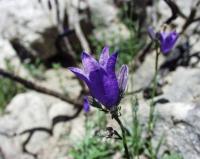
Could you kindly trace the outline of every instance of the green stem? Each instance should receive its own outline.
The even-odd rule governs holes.
[[[133,131],[132,129],[133,135],[133,140],[132,138],[133,142],[132,140],[133,144],[133,157],[134,159],[136,155],[137,157],[137,159],[139,158],[139,146],[138,148],[139,142],[138,138],[139,136],[139,131],[138,133],[139,127],[139,123],[137,115],[138,107],[138,103],[137,99],[138,100],[136,96],[135,101],[133,101],[132,97],[131,100],[133,104],[132,112],[133,128],[132,127]]]
[[[153,129],[154,123],[153,124],[154,118],[154,110],[155,112],[154,98],[156,94],[157,88],[157,81],[158,67],[159,53],[158,48],[156,48],[156,52],[155,67],[155,71],[153,81],[153,90],[151,98],[150,108],[149,115],[148,127],[148,131],[151,135]]]
[[[117,115],[115,115],[112,117],[116,120],[120,127],[122,132],[122,136],[123,144],[125,152],[126,158],[129,159],[130,159],[128,148],[126,138],[126,131],[121,121]]]
[[[155,67],[155,72],[153,80],[153,90],[151,98],[150,109],[149,113],[148,128],[148,139],[149,137],[148,149],[150,153],[152,159],[156,159],[156,155],[153,150],[151,139],[152,138],[152,134],[155,122],[154,124],[154,113],[155,111],[154,98],[156,94],[157,88],[157,79],[158,69],[158,65],[159,55],[158,46],[156,46],[156,52]]]

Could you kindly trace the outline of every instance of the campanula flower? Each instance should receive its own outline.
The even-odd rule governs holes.
[[[81,59],[82,59],[83,69],[81,69],[73,67],[69,67],[69,71],[70,70],[78,77],[86,83],[90,91],[91,96],[97,100],[100,103],[105,106],[109,110],[118,105],[124,92],[126,88],[128,77],[128,67],[125,65],[122,66],[121,70],[118,74],[118,77],[116,76],[115,67],[117,61],[118,53],[116,52],[111,55],[109,55],[109,49],[108,47],[104,47],[100,56],[99,61],[96,61],[92,56],[85,52],[82,52]]]
[[[166,33],[168,32],[162,32],[158,33],[158,37],[160,41],[160,46],[161,52],[165,53],[163,54],[170,52],[171,48],[172,49],[176,42],[178,38],[178,33],[177,35],[176,31],[174,31],[170,32]]]
[[[152,40],[158,40],[160,44],[160,48],[161,52],[165,54],[169,53],[174,46],[178,38],[178,33],[175,31],[168,32],[166,31],[162,31],[155,33],[153,29],[150,26],[148,29],[149,36],[150,36]]]

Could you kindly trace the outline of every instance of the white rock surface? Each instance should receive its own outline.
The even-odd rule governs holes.
[[[6,69],[7,70],[9,66],[11,66],[14,72],[18,74],[19,75],[26,76],[28,74],[24,67],[22,65],[15,51],[9,41],[5,39],[0,38],[0,68]]]
[[[199,134],[200,132],[200,123],[198,122],[200,118],[200,89],[199,85],[200,81],[200,72],[198,68],[187,68],[179,67],[176,71],[169,73],[164,79],[169,82],[163,89],[163,94],[155,99],[160,99],[164,98],[169,100],[171,102],[164,104],[158,103],[156,106],[156,111],[155,113],[157,117],[156,126],[154,130],[154,134],[153,139],[155,145],[157,144],[163,134],[165,141],[159,154],[160,156],[165,150],[180,153],[184,159],[198,159],[200,154]],[[139,105],[139,109],[138,116],[142,125],[146,125],[148,118],[150,101],[146,101],[143,99],[141,94],[138,94]],[[131,117],[131,109],[130,96],[128,96],[121,105],[123,110],[124,118],[128,128],[131,124],[129,123],[132,122]]]
[[[17,59],[17,56],[15,51],[9,42],[9,41],[2,39],[0,39],[0,67],[2,68],[6,68],[6,60],[11,60],[9,61],[13,64],[19,65],[20,63],[19,59]]]
[[[176,71],[171,73],[172,74],[165,78],[168,83],[163,89],[164,93],[161,97],[161,98],[163,97],[169,99],[169,101],[174,102],[191,102],[197,97],[200,95],[200,84],[199,86],[200,80],[200,70],[197,68],[192,68],[194,69],[188,68],[179,67]]]
[[[29,92],[17,95],[10,103],[7,107],[4,115],[0,117],[0,128],[1,126],[0,135],[0,148],[2,152],[6,159],[14,158],[19,159],[25,158],[28,159],[32,159],[32,156],[26,154],[22,152],[22,143],[27,139],[28,135],[27,133],[22,135],[12,136],[15,134],[19,134],[25,130],[40,127],[47,128],[47,129],[51,128],[52,120],[54,117],[61,116],[65,115],[70,116],[74,115],[76,111],[73,106],[69,104],[49,96],[34,92]],[[67,135],[76,138],[81,138],[84,133],[84,126],[83,122],[84,120],[82,115],[76,121],[76,119],[71,122],[63,122],[59,123],[54,127],[53,132],[53,136],[51,136],[47,133],[42,131],[37,131],[34,133],[26,147],[30,152],[38,154],[38,157],[42,159],[44,158],[48,158],[52,159],[62,157],[66,157],[66,153],[70,144],[70,140],[67,139]]]
[[[43,0],[43,6],[36,0],[32,1],[26,0],[19,0],[21,1],[15,0],[0,0],[0,9],[1,13],[0,20],[0,35],[4,38],[10,40],[14,40],[14,39],[18,41],[29,50],[30,50],[33,55],[38,55],[44,58],[51,56],[55,52],[54,43],[54,38],[57,33],[55,27],[56,22],[54,17],[50,14],[47,8],[47,0]]]
[[[38,81],[38,85],[39,84],[43,86],[48,87],[48,88],[56,91],[67,95],[68,96],[72,99],[77,99],[82,89],[77,79],[73,73],[66,68],[61,68],[57,69],[51,69],[47,70],[44,74],[44,77],[47,78],[43,81]]]
[[[108,0],[100,0],[102,1],[94,0],[89,0],[88,3],[92,13],[93,21],[94,25],[98,28],[94,29],[94,34],[97,39],[101,41],[104,41],[105,44],[110,45],[114,43],[115,44],[119,43],[119,40],[126,39],[130,36],[130,33],[126,26],[122,23],[118,17],[119,9],[115,7],[112,1]]]

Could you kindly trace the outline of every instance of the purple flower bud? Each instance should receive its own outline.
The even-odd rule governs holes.
[[[171,50],[174,46],[178,38],[178,33],[175,32],[177,31],[174,31],[170,32],[166,33],[168,32],[160,32],[158,33],[158,37],[160,42],[160,46],[161,52],[165,54],[171,51]]]
[[[158,40],[160,43],[160,48],[161,52],[165,54],[169,53],[174,46],[178,38],[178,33],[176,31],[166,32],[167,31],[159,32],[155,33],[153,29],[154,28],[149,27],[148,29],[148,33],[151,39],[154,41]]]
[[[83,103],[84,101],[83,105],[83,109],[85,113],[88,113],[90,110],[90,106],[89,101],[87,95],[86,97],[85,95],[84,99]]]
[[[121,95],[123,96],[123,94],[124,94],[127,87],[128,77],[128,66],[126,65],[122,65],[122,66],[119,73],[118,74],[118,78],[117,76],[118,80],[118,83]]]
[[[107,109],[110,109],[118,105],[121,98],[120,93],[121,90],[125,90],[126,85],[125,87],[127,79],[121,76],[127,76],[126,70],[129,70],[124,66],[123,68],[121,72],[122,72],[120,76],[120,82],[118,85],[118,80],[115,71],[115,66],[117,61],[118,53],[113,53],[110,57],[109,53],[109,49],[108,47],[104,47],[104,48],[100,56],[100,57],[99,61],[97,61],[90,55],[84,52],[83,52],[81,57],[82,59],[83,69],[72,67],[69,68],[74,74],[86,83],[90,91],[91,96],[96,99],[99,103],[103,104]]]

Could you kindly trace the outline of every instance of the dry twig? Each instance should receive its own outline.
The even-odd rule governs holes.
[[[62,100],[68,103],[75,105],[77,107],[81,107],[82,105],[80,101],[75,101],[64,95],[52,90],[46,88],[38,85],[34,83],[31,81],[30,81],[18,76],[6,71],[7,70],[4,70],[0,68],[0,76],[2,76],[9,79],[19,83],[26,87],[26,88],[34,90],[38,92],[53,96]]]

